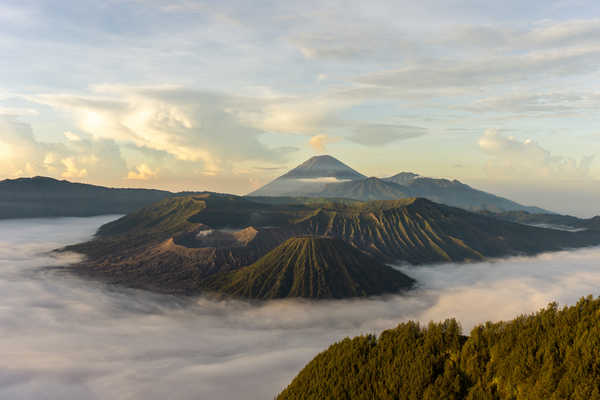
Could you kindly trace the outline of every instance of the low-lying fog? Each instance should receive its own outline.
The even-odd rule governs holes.
[[[456,316],[467,332],[474,324],[488,320],[509,319],[519,314],[532,312],[554,300],[562,305],[575,303],[579,297],[590,294],[598,295],[600,284],[600,248],[541,255],[535,258],[513,258],[490,263],[400,268],[421,282],[422,288],[408,295],[364,300],[313,303],[296,301],[276,301],[254,306],[239,302],[216,302],[200,299],[193,301],[114,287],[83,280],[48,266],[61,266],[78,259],[75,255],[51,255],[48,250],[86,239],[109,217],[0,221],[0,399],[272,399],[311,358],[330,344],[348,335],[380,332],[410,318],[425,322]]]

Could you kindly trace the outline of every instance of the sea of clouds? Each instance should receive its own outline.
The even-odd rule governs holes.
[[[314,302],[300,301],[273,301],[257,305],[238,301],[213,301],[205,299],[185,299],[111,286],[79,278],[58,267],[78,261],[78,255],[51,253],[53,249],[89,238],[100,225],[114,217],[10,220],[0,222],[0,399],[272,399],[309,360],[332,343],[346,336],[364,333],[377,333],[409,319],[425,322],[456,316],[467,333],[476,323],[512,318],[522,313],[530,313],[555,300],[562,305],[574,304],[581,296],[600,293],[600,248],[544,254],[534,258],[515,258],[466,265],[402,266],[396,267],[419,280],[421,286],[410,294],[358,300]]]

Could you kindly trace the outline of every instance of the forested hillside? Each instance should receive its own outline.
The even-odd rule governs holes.
[[[600,299],[594,299],[590,296],[579,301],[575,306],[559,309],[555,303],[532,315],[525,315],[508,322],[486,323],[475,327],[468,337],[462,335],[460,325],[454,319],[439,323],[431,323],[425,327],[413,322],[400,324],[397,328],[385,331],[378,337],[369,335],[346,339],[333,345],[310,362],[278,397],[278,399],[362,399],[366,400],[381,399],[511,399],[520,400],[543,399],[600,399]]]

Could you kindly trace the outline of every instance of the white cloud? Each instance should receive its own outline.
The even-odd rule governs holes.
[[[34,109],[30,108],[16,107],[4,107],[0,106],[0,116],[33,116],[38,115],[38,111]],[[0,99],[1,101],[1,97],[0,95]]]
[[[64,135],[69,141],[81,141],[81,137],[75,133],[74,133],[70,131],[66,131],[65,130]]]
[[[0,318],[2,333],[0,339],[0,398],[62,399],[103,398],[160,399],[271,399],[317,354],[344,337],[380,332],[410,319],[424,323],[456,317],[467,335],[475,324],[509,319],[535,311],[553,301],[572,306],[581,296],[600,294],[599,247],[570,252],[550,253],[530,258],[519,257],[480,263],[406,267],[401,269],[421,282],[420,290],[404,295],[340,301],[271,301],[259,304],[236,301],[214,301],[202,298],[187,299],[122,288],[75,277],[47,266],[62,266],[81,259],[71,254],[52,254],[51,249],[89,239],[100,224],[110,221],[106,216],[81,219],[61,219],[0,221],[0,291],[3,296]]]
[[[253,102],[253,106],[245,105],[234,111],[245,124],[267,132],[312,135],[318,134],[326,130],[331,130],[346,126],[349,122],[343,120],[338,116],[339,112],[360,102],[355,99],[334,96],[329,93],[317,96],[289,97],[282,96]]]
[[[404,125],[378,124],[362,124],[354,129],[355,133],[347,139],[353,142],[367,146],[382,146],[400,140],[414,138],[425,135],[427,133],[427,129],[421,127]]]
[[[121,156],[120,149],[113,141],[105,139],[94,139],[88,136],[67,131],[65,135],[71,139],[63,143],[59,142],[43,142],[36,139],[30,126],[13,117],[0,117],[0,171],[4,177],[13,178],[23,176],[45,175],[77,180],[92,179],[96,182],[113,182],[125,176],[126,172],[125,162]]]
[[[415,90],[429,90],[443,88],[479,88],[483,86],[504,85],[511,83],[529,80],[540,80],[550,77],[563,77],[583,74],[598,71],[597,65],[600,60],[600,46],[596,45],[591,46],[556,50],[535,51],[524,54],[513,55],[507,54],[477,58],[470,60],[440,59],[421,64],[410,64],[398,69],[369,74],[357,79],[360,83],[377,86]]]
[[[259,104],[266,101],[202,91],[188,90],[174,86],[149,87],[145,88],[123,86],[103,85],[94,88],[95,94],[89,96],[67,95],[40,95],[32,98],[36,101],[69,111],[75,116],[81,130],[95,136],[165,152],[180,160],[196,162],[203,166],[204,172],[213,175],[230,168],[233,163],[248,160],[282,160],[282,149],[267,147],[257,138],[264,132],[239,118],[249,109],[259,109],[254,100]],[[282,112],[274,111],[258,125],[279,128],[294,119]]]
[[[139,164],[141,165],[136,166],[135,170],[128,172],[127,178],[133,180],[148,180],[157,176],[159,170],[152,170],[148,165],[144,164]]]
[[[326,146],[330,144],[338,142],[340,138],[330,137],[324,134],[320,134],[313,136],[309,139],[309,145],[315,150],[319,152],[326,152]]]
[[[479,147],[491,157],[486,166],[486,172],[493,177],[501,179],[510,178],[522,181],[542,179],[546,180],[573,179],[587,178],[594,156],[583,157],[579,162],[572,158],[554,155],[535,142],[529,139],[522,141],[512,137],[507,137],[492,129],[488,129],[479,140]]]
[[[69,157],[61,160],[61,162],[65,168],[64,172],[61,173],[61,177],[70,179],[71,178],[82,178],[87,177],[88,173],[86,168],[78,168],[77,163],[74,157]]]

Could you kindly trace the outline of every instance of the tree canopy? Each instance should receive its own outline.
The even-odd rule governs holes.
[[[312,360],[280,395],[278,399],[465,399],[475,400],[484,399],[571,399],[575,400],[600,399],[600,299],[589,297],[580,300],[576,305],[559,309],[556,302],[532,315],[522,315],[509,322],[487,323],[476,326],[468,337],[462,335],[459,323],[453,319],[421,326],[414,322],[403,323],[377,337],[368,335],[345,339],[335,344]]]

